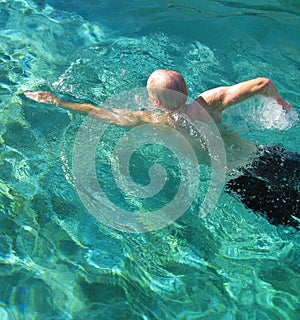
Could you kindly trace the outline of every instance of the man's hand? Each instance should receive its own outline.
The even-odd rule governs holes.
[[[274,83],[270,80],[265,78],[265,80],[269,80],[266,83],[265,87],[262,90],[262,95],[274,99],[282,108],[284,110],[287,112],[292,110],[293,108],[291,104],[287,101],[282,98],[279,93]]]
[[[49,92],[46,92],[38,91],[36,92],[25,92],[24,95],[28,98],[37,102],[41,103],[58,105],[60,101],[60,99],[56,97],[56,96]]]
[[[277,97],[276,100],[277,103],[281,106],[283,110],[288,111],[286,112],[293,110],[293,108],[291,104],[287,101],[285,100],[281,97]]]

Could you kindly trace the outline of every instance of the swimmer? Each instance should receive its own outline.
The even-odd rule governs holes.
[[[147,88],[150,102],[155,106],[164,110],[169,111],[169,113],[159,115],[146,110],[129,111],[115,108],[111,111],[100,108],[91,104],[81,103],[75,103],[63,100],[48,92],[24,92],[25,96],[37,102],[48,104],[52,104],[73,111],[88,114],[92,113],[96,117],[100,119],[109,120],[118,125],[123,126],[133,126],[142,123],[157,123],[168,124],[172,122],[170,118],[170,112],[182,113],[187,115],[189,119],[194,120],[207,121],[207,112],[213,120],[217,122],[221,122],[222,114],[224,110],[233,105],[257,95],[261,95],[267,97],[276,101],[284,110],[288,111],[292,109],[291,105],[279,95],[278,91],[274,83],[268,78],[261,77],[243,82],[230,86],[224,86],[211,89],[200,94],[193,103],[187,105],[188,89],[185,80],[181,74],[172,70],[156,70],[149,77],[147,83]]]
[[[40,103],[51,104],[73,111],[91,115],[97,118],[110,121],[118,126],[133,126],[144,123],[150,123],[175,125],[174,115],[183,114],[191,120],[208,121],[212,119],[217,123],[221,123],[223,113],[228,107],[242,102],[257,95],[261,95],[272,99],[287,112],[293,109],[290,103],[281,97],[274,83],[268,78],[260,77],[229,86],[218,87],[201,93],[192,103],[187,104],[188,90],[185,80],[180,73],[170,70],[156,70],[148,77],[147,88],[149,100],[160,112],[152,110],[127,110],[114,108],[110,111],[90,104],[69,102],[61,99],[49,92],[24,92],[26,97]],[[271,223],[276,225],[287,224],[299,229],[300,214],[299,210],[300,202],[298,189],[300,170],[300,157],[296,154],[289,153],[279,148],[271,148],[267,147],[261,150],[254,144],[243,140],[237,135],[227,134],[225,129],[219,126],[225,147],[229,145],[230,155],[235,166],[240,172],[239,176],[229,175],[230,177],[226,184],[226,191],[237,194],[247,207],[263,215]],[[232,147],[235,143],[237,152],[232,153]],[[238,158],[247,158],[248,163],[243,162]],[[289,180],[288,184],[282,185],[282,181]]]

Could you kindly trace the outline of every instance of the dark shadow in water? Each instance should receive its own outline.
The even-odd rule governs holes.
[[[249,208],[265,217],[271,224],[278,225],[291,225],[300,231],[300,196],[299,192],[300,180],[300,154],[289,152],[277,146],[264,148],[262,154],[256,159],[251,167],[243,169],[243,175],[235,179],[231,180],[227,183],[227,191],[238,194],[242,202]]]

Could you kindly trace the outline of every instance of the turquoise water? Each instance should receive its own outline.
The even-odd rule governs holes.
[[[184,215],[168,227],[148,233],[127,233],[110,228],[98,222],[86,209],[77,194],[71,169],[74,140],[85,117],[50,106],[40,105],[25,99],[21,93],[27,90],[49,90],[75,101],[88,101],[99,105],[108,97],[145,85],[149,73],[158,68],[176,69],[185,76],[192,97],[211,87],[230,84],[261,75],[269,77],[275,82],[283,96],[299,111],[300,51],[300,7],[298,1],[220,1],[71,1],[0,1],[0,109],[0,239],[0,319],[279,319],[297,320],[300,316],[300,286],[299,233],[287,226],[276,227],[244,207],[240,201],[224,192],[220,197],[217,207],[203,219],[198,218],[198,201],[206,190],[210,175],[209,169],[202,169],[202,190]],[[288,150],[300,152],[299,137],[300,126],[295,113],[288,118],[271,104],[260,99],[254,99],[229,109],[224,116],[224,122],[246,139],[259,144],[280,144]],[[131,211],[155,209],[175,195],[180,174],[177,161],[172,160],[166,170],[170,177],[165,190],[156,199],[143,202],[116,192],[109,166],[112,146],[127,129],[111,127],[97,153],[99,161],[98,173],[112,200]],[[165,165],[170,155],[167,151],[147,145],[135,155],[133,177],[142,184],[148,184],[148,168],[155,162]]]

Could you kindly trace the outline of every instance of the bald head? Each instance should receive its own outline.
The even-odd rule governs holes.
[[[168,70],[155,70],[149,77],[147,83],[147,87],[150,100],[154,102],[158,105],[165,107],[170,110],[175,110],[179,108],[185,104],[187,99],[188,91],[186,83],[182,75],[176,71]]]

